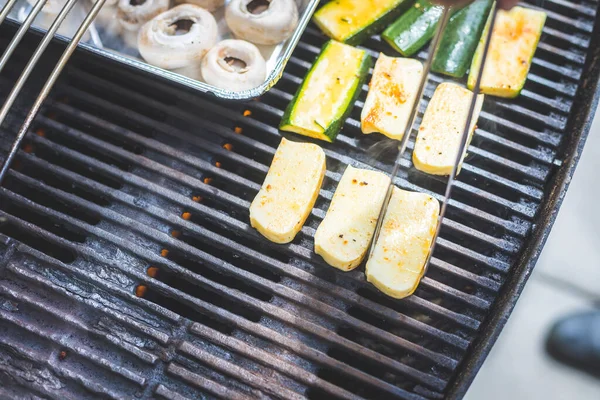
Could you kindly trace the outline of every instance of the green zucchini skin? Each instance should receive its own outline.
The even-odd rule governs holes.
[[[438,5],[433,4],[427,0],[418,0],[413,7],[400,17],[383,32],[382,37],[388,43],[403,56],[410,57],[422,48],[434,35],[436,26],[443,13],[443,7]]]
[[[357,99],[361,92],[362,88],[366,81],[370,69],[374,65],[372,57],[367,54],[365,54],[358,72],[358,77],[357,84],[344,112],[340,118],[332,122],[325,132],[325,135],[330,138],[332,143],[334,141],[346,120],[349,116]]]
[[[352,45],[358,45],[362,43],[373,35],[377,34],[400,16],[412,6],[415,0],[406,0],[393,9],[391,10],[376,21],[355,34],[344,41],[344,43]]]
[[[374,21],[358,30],[351,35],[346,37],[337,37],[328,32],[328,30],[321,19],[320,10],[329,7],[335,7],[336,0],[332,0],[319,9],[314,15],[313,20],[321,29],[324,32],[333,39],[349,45],[359,45],[373,35],[380,32],[392,22],[401,15],[413,4],[415,0],[398,0],[396,5]],[[343,24],[343,21],[338,22]]]
[[[494,0],[475,0],[452,16],[441,40],[439,48],[432,65],[432,71],[458,78],[462,78],[466,73],[469,68],[492,6]]]
[[[342,126],[352,110],[353,106],[361,92],[362,88],[368,76],[370,69],[373,65],[372,57],[365,53],[357,73],[357,83],[353,90],[353,92],[349,97],[345,110],[340,117],[332,121],[325,129],[323,133],[326,141],[333,142],[337,136]],[[282,117],[279,128],[283,130],[286,125],[293,125],[291,115],[298,101],[302,95],[303,90],[308,80],[320,59],[325,52],[328,46],[335,41],[331,40],[323,45],[320,53],[304,78],[303,82],[297,90],[292,100],[288,105]]]

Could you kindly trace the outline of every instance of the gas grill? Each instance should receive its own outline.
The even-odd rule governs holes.
[[[258,100],[246,104],[218,102],[83,51],[76,53],[33,125],[0,191],[0,399],[44,398],[61,399],[245,399],[249,398],[320,399],[385,399],[462,398],[505,323],[539,255],[581,153],[596,105],[600,72],[600,23],[597,0],[547,0],[541,4],[549,16],[525,89],[515,101],[487,97],[469,154],[459,176],[431,265],[416,294],[404,300],[388,299],[365,281],[362,268],[346,274],[328,266],[313,251],[313,236],[347,164],[390,172],[394,155],[366,151],[382,137],[361,135],[359,117],[366,86],[335,144],[322,144],[327,154],[327,172],[319,199],[303,230],[290,245],[274,245],[249,227],[248,206],[259,189],[282,135],[275,126],[326,38],[313,25],[306,31],[278,85]],[[44,57],[1,131],[1,158],[5,156],[33,99],[65,45],[57,40]],[[407,151],[397,185],[442,199],[445,180],[415,171]],[[0,77],[0,93],[4,99],[38,42],[40,33],[31,31]],[[0,27],[0,49],[4,49],[17,27],[10,21]],[[380,51],[393,53],[375,37],[363,45],[375,55]],[[422,112],[442,76],[434,76],[421,105]]]

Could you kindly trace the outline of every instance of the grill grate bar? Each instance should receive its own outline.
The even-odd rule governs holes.
[[[504,270],[508,267],[504,263],[494,260],[489,257],[485,257],[473,252],[468,252],[470,258],[480,261],[493,268]],[[442,247],[453,249],[459,253],[463,247],[459,246],[447,241],[440,239]],[[39,144],[50,145],[44,139],[35,137],[34,142]],[[88,143],[93,147],[97,146],[98,143],[92,140]],[[59,151],[63,154],[67,154],[64,150],[56,148],[56,151]],[[118,177],[124,173],[120,170],[116,172]],[[208,189],[207,192],[203,192],[202,195],[210,196]],[[94,161],[85,159],[87,164]],[[205,185],[197,181],[197,185],[205,186]],[[68,133],[68,130],[62,129],[63,133]],[[312,261],[318,262],[316,258],[311,258]],[[241,207],[244,211],[248,206],[244,207]],[[309,228],[304,228],[310,233]],[[146,167],[150,164],[148,161]],[[176,176],[178,174],[172,174]]]
[[[518,212],[525,217],[532,218],[535,213],[534,208],[517,204],[505,198],[474,187],[462,181],[458,181],[454,184],[456,189],[461,190],[470,194],[494,203],[509,210]],[[262,122],[252,120],[247,122],[250,126],[250,122],[262,131],[267,132],[271,135],[279,137],[279,134],[277,130]],[[341,161],[345,157],[333,152],[325,150],[328,159]],[[400,162],[404,169],[408,169],[412,164],[405,156]],[[348,162],[358,167],[362,164],[368,168],[370,165],[361,163],[353,160]],[[254,110],[260,108],[264,110],[266,106],[259,103],[259,106],[252,105]],[[338,136],[338,142],[343,142],[343,137]],[[426,188],[420,188],[418,191],[426,192]],[[441,194],[436,194],[435,197],[439,198]],[[278,110],[276,114],[282,114]],[[405,184],[400,186],[406,187]]]
[[[269,379],[253,373],[230,362],[228,362],[203,350],[199,347],[183,341],[178,347],[178,351],[199,360],[208,365],[213,369],[234,377],[240,381],[247,383],[248,385],[266,393],[267,395],[271,395],[285,399],[296,400],[300,400],[305,397],[284,387]]]
[[[301,294],[285,287],[271,282],[230,265],[220,262],[221,270],[225,269],[227,273],[241,278],[247,282],[253,282],[255,286],[275,295],[281,296],[300,304],[311,307],[315,311],[324,313],[334,320],[353,327],[377,338],[383,342],[400,347],[417,355],[431,359],[440,365],[452,368],[454,363],[452,359],[445,359],[430,351],[398,338],[384,331],[369,326],[356,319],[346,316],[338,310],[315,299]],[[167,235],[156,232],[149,232],[148,237],[154,237],[156,241],[163,237],[161,244],[171,249],[178,249],[205,261],[204,265],[209,267],[213,264],[218,265],[219,261],[209,254],[198,251],[183,243],[174,240]],[[138,223],[111,211],[106,212],[105,218],[116,223],[120,223],[144,235],[144,228]],[[86,227],[83,222],[73,221],[72,226],[89,231],[96,231],[97,236],[110,240],[107,233],[91,226]],[[277,318],[278,313],[284,318],[290,320],[285,313],[266,304],[260,305],[246,304],[251,308],[260,307],[262,311],[270,309],[273,317]],[[78,198],[48,187],[44,187],[48,192],[58,198],[75,202]],[[249,304],[257,300],[240,293],[235,300],[241,301],[246,300]],[[52,212],[46,212],[53,214],[63,223],[71,219],[52,210]],[[208,285],[217,285],[201,277],[196,278]],[[97,206],[88,204],[89,209],[100,208]],[[30,180],[23,176],[19,177],[25,181]],[[9,198],[19,196],[10,193]],[[34,209],[40,207],[36,205],[30,207]],[[77,205],[83,207],[80,200]],[[315,332],[321,332],[316,328]]]
[[[96,310],[105,314],[119,323],[155,340],[160,343],[159,338],[166,336],[163,331],[159,330],[148,315],[124,315],[118,310],[112,309],[101,303],[90,300],[83,302],[88,306]],[[94,281],[95,284],[102,283],[101,287],[110,292],[118,291],[118,289],[112,290],[111,283],[90,276],[83,273],[77,269],[66,265],[47,256],[42,255],[36,250],[28,250],[24,247],[19,249],[37,258],[52,266],[73,274],[84,279]],[[64,288],[56,286],[55,282],[51,283],[47,283],[44,279],[27,272],[23,269],[15,269],[20,277],[27,278],[35,283],[51,287],[55,291],[64,296],[71,297],[78,297],[78,295]],[[18,224],[21,228],[28,229],[32,234],[36,231],[35,227],[9,214],[2,213],[12,222]],[[58,246],[67,247],[70,245],[67,241],[49,232],[44,232],[47,236],[47,240]],[[97,255],[93,252],[84,250],[75,246],[77,250],[86,255],[92,257]],[[161,307],[157,309],[163,314],[169,314],[170,312]],[[145,318],[146,323],[140,323],[137,318]],[[166,342],[161,344],[166,346]],[[76,275],[73,271],[77,271]]]
[[[215,330],[197,323],[193,323],[190,329],[191,332],[212,342],[260,362],[277,369],[281,372],[300,381],[305,384],[314,386],[340,398],[349,399],[360,399],[360,397],[320,379],[302,369],[291,364],[286,363],[281,359],[271,355],[269,353],[248,345],[242,341],[225,335]]]
[[[235,229],[236,228],[243,232],[250,232],[253,236],[251,237],[256,237],[254,231],[249,228],[247,224],[241,224],[235,220],[235,223],[229,226]],[[200,206],[193,202],[192,201],[191,206],[195,208],[194,212],[199,211],[198,208],[206,215],[210,214],[212,210],[205,210]],[[155,193],[160,195],[164,195],[160,188],[153,189],[144,184],[143,188],[146,190],[151,190]],[[122,171],[116,170],[112,174],[113,177],[121,176],[128,177],[127,173],[123,176]],[[137,180],[133,178],[126,181],[130,184],[139,185],[139,181],[135,181]],[[306,251],[305,253],[308,253],[307,258],[314,261],[317,261],[310,251]],[[190,207],[190,203],[189,199],[186,199],[188,204],[185,206]],[[220,217],[225,218],[225,216],[223,215]],[[53,168],[49,166],[45,168]],[[332,291],[332,288],[327,289]],[[304,251],[304,249],[301,250]],[[295,252],[298,253],[298,251]]]
[[[43,356],[39,354],[33,349],[26,348],[22,345],[22,341],[26,338],[25,334],[17,338],[12,335],[0,335],[0,347],[8,348],[14,354],[29,361],[39,368],[44,368],[50,375],[64,377],[76,382],[91,392],[105,396],[114,399],[122,398],[115,389],[112,390],[97,382],[96,380],[82,374],[73,371],[63,364],[62,366],[52,362],[48,359],[58,359],[57,354]],[[44,390],[43,386],[39,384],[38,389]],[[19,376],[18,372],[14,374]],[[114,385],[109,386],[114,387]]]
[[[580,4],[583,2],[572,2],[565,0],[547,0],[547,3],[555,4],[558,6],[583,14],[583,15],[593,17],[595,14],[595,8],[590,6],[587,4]]]
[[[411,394],[397,387],[354,368],[326,355],[315,349],[299,341],[291,339],[273,330],[200,300],[178,291],[158,281],[129,269],[128,273],[145,284],[151,286],[173,298],[192,304],[201,310],[229,322],[239,328],[256,335],[266,340],[277,344],[308,359],[338,371],[338,372],[399,397],[404,398],[415,398]],[[30,253],[47,261],[49,265],[62,270],[74,276],[79,276],[94,283],[95,287],[101,287],[111,292],[117,292],[131,303],[154,305],[121,290],[94,276],[85,275],[78,269],[51,259],[31,249]],[[80,247],[76,250],[92,259],[102,262],[101,258],[92,251],[85,247]],[[24,273],[24,277],[30,276],[34,283],[41,285],[48,285],[42,280],[28,273]],[[65,246],[64,241],[50,233],[45,233],[47,238]],[[69,296],[74,296],[73,292],[60,288],[61,292]],[[6,214],[6,217],[14,221],[19,219]],[[168,311],[160,307],[154,307],[162,312]],[[123,269],[122,265],[117,266]]]
[[[117,85],[106,83],[106,85],[112,87],[114,91],[120,94],[120,97],[131,99],[131,101],[141,101],[140,96],[128,90],[125,90]],[[85,101],[90,101],[97,105],[102,100],[92,99],[91,96],[73,87],[69,92],[69,95]],[[515,167],[507,160],[507,162],[503,163],[504,160],[501,157],[495,156],[492,161],[502,163],[503,166],[512,168],[514,172],[518,173],[529,172],[528,168]],[[171,115],[182,115],[182,117],[188,119],[190,115],[186,115],[182,110],[177,110],[177,107],[171,107],[172,112],[168,113]],[[150,101],[155,104],[157,110],[164,109],[164,105],[157,101]],[[352,145],[355,151],[359,149],[353,142]],[[111,105],[113,109],[117,110],[118,106]],[[481,155],[485,157],[489,153],[482,153]],[[533,178],[537,178],[537,175],[532,175]],[[100,107],[106,108],[105,104]],[[257,106],[258,104],[253,104],[253,106]],[[478,151],[476,148],[474,151]]]
[[[227,392],[227,388],[220,385],[201,376],[197,375],[193,379],[189,379],[197,386],[199,386],[210,392],[211,387],[216,395],[223,394],[222,398],[229,398],[227,399],[237,400],[234,396],[233,391]],[[158,384],[155,394],[165,399],[170,400],[193,400],[190,398],[182,395],[168,388],[162,384]],[[224,394],[228,394],[228,397],[225,397]],[[201,382],[205,384],[203,386]]]
[[[76,111],[69,106],[62,104],[52,104],[52,109],[62,111],[68,113],[70,119],[78,120],[85,124],[89,124],[100,127],[103,130],[109,131],[112,137],[119,137],[125,140],[130,140],[137,144],[169,156],[182,161],[175,151],[171,150],[163,144],[154,140],[146,138],[105,122],[84,112]],[[511,249],[511,244],[505,241],[499,240],[482,233],[471,230],[467,226],[463,229],[459,229],[462,225],[449,221],[448,225],[462,231],[467,234],[474,236],[492,243],[498,247],[504,249]],[[202,148],[212,153],[213,150],[223,150],[216,143]],[[331,198],[332,192],[321,190],[321,196],[327,199]],[[190,159],[185,161],[195,167],[202,163],[196,163],[194,159]],[[176,136],[182,133],[170,129],[169,134]],[[327,175],[332,179],[339,180],[338,176],[331,173]],[[138,121],[141,120],[130,114],[129,118]],[[529,190],[527,194],[534,195],[538,192]],[[219,158],[223,161],[230,161],[230,157],[225,158]],[[227,152],[224,156],[231,154],[236,154],[233,152]],[[59,130],[64,131],[67,129],[61,126]],[[250,189],[255,190],[257,189],[254,184]],[[321,215],[317,215],[318,211],[316,211],[312,214],[321,217]],[[499,177],[498,182],[504,182]]]
[[[93,352],[83,348],[80,344],[71,344],[66,336],[62,334],[49,329],[42,329],[29,324],[24,324],[20,319],[8,312],[0,309],[0,318],[6,324],[10,324],[34,335],[38,337],[43,338],[61,348],[67,350],[71,356],[75,354],[94,364],[102,367],[120,375],[124,378],[141,386],[146,385],[146,379],[134,372],[110,362],[109,360],[99,357]],[[19,268],[9,263],[8,270]]]
[[[248,139],[244,136],[238,135],[230,131],[219,129],[218,131],[220,135],[224,135],[228,140],[232,140],[233,143],[240,143],[244,146],[251,146],[257,150],[266,151],[270,155],[274,154],[274,148],[259,144],[255,141]],[[155,129],[162,129],[162,124],[156,122],[147,118],[131,112],[131,118],[142,124],[147,124]],[[494,223],[501,224],[510,230],[514,227],[509,222],[497,220],[493,216],[485,215],[479,210],[472,208],[467,212],[473,212],[486,219],[492,219]],[[327,152],[328,156],[341,163],[349,163],[358,164],[349,158],[340,156],[336,153]],[[407,182],[402,185],[412,190],[422,190],[424,189]],[[176,135],[178,131],[173,129],[165,129],[167,133]],[[108,129],[110,126],[103,121],[99,123],[103,129]],[[116,128],[112,131],[116,134],[124,130],[121,128]],[[515,225],[514,228],[519,234],[522,228]],[[177,110],[173,109],[174,116],[179,116]],[[208,125],[207,129],[213,130],[217,128]],[[76,116],[80,117],[85,114],[78,112]],[[94,104],[100,104],[97,100]],[[331,195],[325,195],[327,199]],[[102,104],[103,108],[107,104]],[[453,202],[453,207],[457,204]],[[116,107],[112,109],[118,110]],[[192,123],[196,124],[196,120]],[[433,195],[439,196],[437,193]],[[159,147],[164,147],[164,144]],[[325,192],[321,191],[322,195]]]
[[[558,13],[548,9],[540,7],[534,4],[526,4],[527,7],[533,9],[543,11],[547,14],[547,19],[560,26],[564,26],[566,25],[573,29],[587,34],[592,33],[593,29],[594,29],[593,20],[585,20],[575,19]]]
[[[141,247],[102,230],[38,205],[29,203],[27,208],[53,216],[56,220],[84,230],[108,242],[128,248],[131,253],[148,260],[150,265],[154,265],[165,268],[187,278],[191,282],[212,292],[222,294],[222,296],[245,305],[249,309],[253,309],[298,329],[309,333],[332,345],[338,346],[345,349],[349,353],[364,357],[374,363],[394,370],[424,385],[442,391],[446,382],[361,346],[333,332],[272,305],[258,300],[250,296],[186,270],[174,263],[158,256],[150,255]],[[429,357],[434,361],[449,368],[455,367],[455,361],[422,348],[409,342],[404,339],[396,338],[395,342],[406,350],[422,357]],[[205,265],[225,267],[229,267],[227,264],[207,254],[203,254],[201,258],[205,260]],[[27,203],[21,196],[8,192],[4,188],[0,193],[6,198]],[[177,242],[169,237],[162,241],[170,248],[177,247]],[[130,228],[137,228],[138,223],[132,221],[128,223]],[[386,335],[378,335],[380,339],[386,339]],[[5,215],[15,221],[17,217]]]
[[[69,325],[86,334],[107,341],[138,358],[140,360],[152,365],[157,364],[158,357],[149,352],[132,345],[129,343],[121,340],[113,335],[91,327],[71,314],[60,310],[53,306],[49,306],[41,299],[36,299],[29,295],[21,291],[10,289],[4,286],[0,286],[0,294],[11,298],[15,301],[22,304],[26,304],[37,309],[47,315],[50,315],[58,320],[68,322]],[[144,385],[143,381],[138,380],[137,383]],[[135,375],[132,371],[131,376]]]
[[[193,373],[182,367],[176,364],[171,364],[166,369],[167,373],[174,375],[189,383],[223,399],[242,400],[250,400],[254,398],[245,394],[229,388],[228,388],[200,375]],[[173,397],[172,392],[162,389],[160,394],[164,396],[167,395]],[[174,398],[177,399],[184,397],[180,395],[175,395]]]
[[[110,168],[106,166],[102,166],[104,171],[112,170],[111,176],[116,177],[120,177],[130,184],[139,185],[139,178],[131,175],[115,168]],[[315,264],[324,266],[323,262],[317,259],[311,251],[307,249],[303,249],[306,258],[310,260]],[[237,227],[239,227],[242,232],[249,232],[253,238],[258,238],[257,234],[246,224],[238,224]],[[35,142],[39,144],[44,144],[49,145],[57,151],[66,156],[67,154],[65,151],[54,146],[40,138],[36,138]],[[85,157],[78,157],[90,165],[95,165],[99,170],[101,164]],[[432,304],[427,308],[443,315],[448,315],[446,311],[438,308]],[[164,195],[164,188],[157,187],[154,192],[160,195]],[[296,277],[298,272],[293,268],[289,273],[291,277]],[[306,282],[316,282],[313,276],[307,275]],[[326,292],[330,292],[336,288],[333,284],[326,288]],[[284,268],[285,264],[279,263],[278,271]],[[446,242],[442,244],[445,247],[451,247],[453,246]],[[264,255],[257,254],[256,258],[264,259]],[[244,252],[247,253],[251,251],[250,249],[244,247]],[[472,323],[467,323],[467,321],[460,319],[469,326],[472,326]],[[206,215],[211,214],[211,210],[205,211]],[[200,206],[192,202],[197,210]],[[53,168],[50,164],[45,168]],[[55,167],[54,169],[56,173],[60,173]],[[348,295],[347,293],[344,295],[345,299]],[[373,307],[376,305],[372,304],[369,306]],[[151,185],[146,185],[145,188],[147,188]],[[408,302],[413,300],[407,299]],[[182,221],[179,218],[178,221]]]

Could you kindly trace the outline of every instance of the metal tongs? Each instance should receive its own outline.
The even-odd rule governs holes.
[[[387,211],[393,191],[395,178],[399,172],[401,160],[411,134],[428,79],[431,67],[445,29],[452,13],[452,6],[444,6],[443,14],[436,30],[424,68],[417,95],[409,120],[399,146],[399,152],[396,158],[389,185],[377,222],[370,248],[369,257],[372,256],[381,232],[383,221]],[[443,202],[439,214],[436,228],[425,263],[423,275],[427,272],[446,212],[453,186],[464,151],[468,140],[470,127],[474,112],[489,48],[494,27],[498,8],[495,1],[491,9],[491,19],[486,37],[482,60],[479,67],[467,118],[461,138],[460,146],[457,151],[453,167],[448,179]]]
[[[106,0],[96,0],[93,6],[82,22],[45,83],[19,130],[8,155],[4,160],[0,172],[0,185],[1,185],[20,146],[33,121],[57,80],[66,64],[76,48],[84,34],[89,27],[104,4]],[[22,72],[0,110],[0,127],[4,121],[16,99],[37,63],[55,35],[61,24],[78,0],[68,0],[65,4],[49,28]],[[0,58],[0,72],[4,69],[10,57],[33,22],[48,0],[37,0],[37,1]],[[18,0],[8,0],[0,12],[0,24],[2,24]]]

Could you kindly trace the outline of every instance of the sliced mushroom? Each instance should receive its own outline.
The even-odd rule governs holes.
[[[175,0],[176,5],[177,4],[184,4],[182,3],[192,4],[196,5],[205,9],[212,12],[223,6],[225,2],[225,0]]]
[[[217,40],[217,23],[212,14],[200,7],[190,4],[182,4],[158,15],[143,25],[139,33],[137,42],[139,51],[143,58],[150,64],[167,69],[182,68],[194,63],[199,63],[204,56],[215,44]]]
[[[169,8],[169,0],[118,0],[118,6],[119,12],[118,17],[119,21],[125,30],[137,32],[140,27],[146,22],[150,20],[157,15],[165,11]]]
[[[202,61],[201,70],[203,78],[206,83],[226,90],[239,91],[255,88],[264,82],[266,77],[266,63],[259,50],[256,46],[251,43],[241,40],[229,39],[220,42],[209,51]]]
[[[231,0],[226,7],[225,16],[226,21],[230,29],[237,37],[257,44],[272,45],[282,42],[291,36],[298,24],[298,9],[295,0]]]

